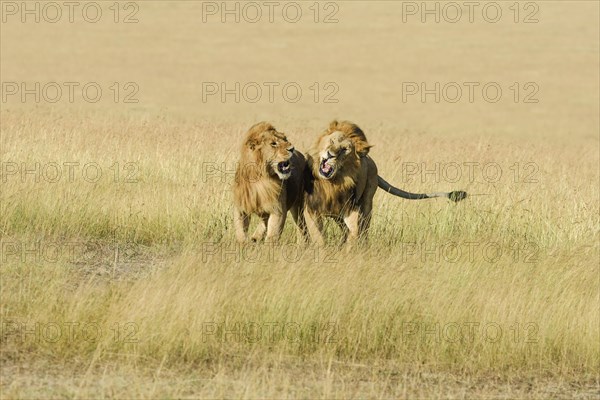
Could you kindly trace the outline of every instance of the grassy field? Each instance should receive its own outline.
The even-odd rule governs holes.
[[[538,24],[514,23],[510,3],[502,3],[504,19],[494,25],[476,16],[474,23],[421,22],[416,15],[403,22],[401,2],[339,2],[334,24],[314,23],[310,3],[300,3],[306,17],[294,25],[276,16],[274,23],[221,22],[217,14],[202,22],[202,2],[139,2],[135,24],[114,23],[111,3],[102,3],[104,18],[96,24],[87,22],[23,23],[12,15],[1,26],[1,69],[3,97],[0,114],[1,353],[1,398],[596,398],[600,396],[599,163],[598,3],[588,2],[539,2]],[[239,247],[233,241],[231,187],[240,139],[252,123],[268,119],[303,151],[332,118],[351,119],[365,130],[382,177],[409,191],[465,190],[474,195],[458,204],[440,200],[413,202],[377,192],[369,245],[350,255],[336,247],[337,228],[328,225],[329,248],[297,247],[293,223],[288,220],[280,246]],[[501,101],[419,101],[418,95],[403,103],[402,83],[495,82],[504,90]],[[211,97],[203,102],[203,83],[296,82],[305,93],[298,102],[263,98],[256,102]],[[24,81],[30,86],[77,81],[74,100],[47,101],[54,91],[26,96],[6,94]],[[82,99],[81,86],[94,81],[104,92],[96,104]],[[528,81],[538,85],[537,103],[523,103]],[[334,82],[338,89],[335,104],[322,101]],[[137,103],[123,102],[132,89],[135,82]],[[517,103],[510,88],[517,81],[521,90]],[[320,19],[332,11],[320,3]],[[321,88],[316,102],[311,84]],[[120,20],[132,10],[121,9]]]

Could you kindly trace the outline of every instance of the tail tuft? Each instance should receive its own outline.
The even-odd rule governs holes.
[[[462,200],[466,198],[467,196],[467,192],[463,191],[453,191],[449,193],[448,198],[454,202],[457,202]]]

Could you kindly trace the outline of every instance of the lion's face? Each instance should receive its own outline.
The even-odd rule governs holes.
[[[273,129],[268,129],[260,133],[256,139],[249,144],[250,149],[255,155],[256,159],[263,161],[268,169],[269,174],[278,176],[282,180],[289,178],[292,171],[290,160],[294,152],[294,148],[283,133],[278,132]]]
[[[334,178],[339,171],[343,170],[345,164],[355,162],[357,157],[353,142],[340,131],[337,131],[322,137],[319,142],[318,149],[319,149],[318,172],[320,178],[328,180]]]

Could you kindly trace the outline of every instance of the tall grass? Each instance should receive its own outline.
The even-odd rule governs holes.
[[[115,364],[131,373],[139,368],[167,374],[190,367],[236,376],[244,383],[239,387],[224,384],[215,389],[200,383],[204,394],[254,396],[249,387],[271,387],[264,395],[371,393],[375,397],[395,394],[389,387],[372,393],[325,380],[304,392],[294,385],[295,370],[305,375],[308,365],[340,363],[344,365],[380,365],[386,373],[372,372],[384,387],[391,375],[421,371],[507,379],[514,375],[593,382],[600,366],[599,334],[598,227],[598,156],[585,141],[564,146],[483,139],[447,142],[431,148],[428,137],[406,133],[404,149],[382,144],[398,142],[386,126],[367,136],[375,146],[372,152],[383,177],[411,191],[464,189],[476,195],[456,205],[443,201],[409,202],[378,192],[369,244],[349,253],[336,246],[337,228],[328,226],[329,248],[295,247],[296,232],[290,219],[280,246],[241,248],[234,244],[231,223],[231,173],[214,172],[214,168],[234,169],[239,138],[246,127],[130,119],[81,123],[75,119],[30,118],[26,113],[2,114],[2,183],[0,228],[2,236],[2,282],[3,364],[22,358],[35,363],[84,366],[93,377]],[[454,160],[459,153],[461,162],[498,163],[504,176],[496,183],[477,175],[472,181],[465,172],[458,182],[405,174],[401,160],[433,163]],[[52,163],[97,163],[103,175],[95,182],[78,167],[72,180],[65,176],[54,182],[40,171]],[[293,126],[285,127],[292,141],[305,148],[315,133]],[[510,166],[535,163],[534,181],[515,179]],[[117,393],[148,396],[158,393],[140,383]],[[271,375],[251,375],[248,365],[271,368]],[[20,170],[39,164],[38,172],[22,175],[11,171],[14,162]],[[522,149],[516,154],[494,151],[502,145]],[[21,384],[13,382],[14,393],[28,393]],[[52,337],[51,325],[59,326],[59,338]],[[67,392],[78,393],[73,382]]]

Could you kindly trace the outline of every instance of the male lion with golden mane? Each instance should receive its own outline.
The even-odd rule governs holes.
[[[251,239],[253,241],[260,241],[266,236],[266,241],[277,241],[283,229],[288,210],[291,211],[292,215],[303,235],[307,237],[307,233],[302,213],[303,195],[303,172],[305,168],[305,158],[300,152],[296,151],[284,134],[279,132],[270,124],[266,122],[260,122],[251,127],[247,133],[242,145],[240,161],[236,170],[234,188],[234,226],[237,240],[242,243],[248,241],[247,234],[251,215],[256,214],[261,219]]]
[[[408,199],[424,199],[438,197],[444,197],[456,202],[466,198],[467,193],[462,191],[445,193],[418,194],[406,192],[392,186],[379,176],[375,162],[368,154],[371,147],[368,142],[364,133],[357,125],[347,121],[333,121],[325,132],[321,134],[307,156],[307,166],[305,180],[305,217],[308,230],[313,241],[320,245],[324,245],[322,226],[323,217],[332,217],[344,231],[344,242],[352,243],[361,238],[366,239],[371,217],[373,197],[378,187],[394,195]]]

